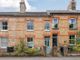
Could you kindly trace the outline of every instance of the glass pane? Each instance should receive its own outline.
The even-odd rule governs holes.
[[[6,21],[1,23],[4,25],[7,25],[7,22]]]
[[[31,37],[29,38],[27,38],[27,43],[28,47],[33,47],[34,45],[33,38]]]
[[[70,35],[69,39],[75,39],[75,35]]]
[[[53,24],[58,24],[58,19],[56,18],[53,19]]]
[[[48,21],[45,25],[45,29],[50,30],[50,25]]]
[[[33,30],[34,25],[33,27],[33,21],[29,21],[27,25],[27,29],[32,30]]]
[[[6,22],[2,22],[2,28],[3,30],[7,30],[8,28],[8,23]]]
[[[70,19],[69,22],[71,24],[76,24],[76,19]]]
[[[49,39],[49,37],[45,37],[45,46],[49,46],[50,37]]]
[[[70,45],[71,44],[75,44],[75,40],[69,40]]]
[[[1,38],[1,47],[7,47],[8,45],[8,38]]]
[[[52,28],[58,28],[58,19],[56,18],[54,18],[52,22]]]

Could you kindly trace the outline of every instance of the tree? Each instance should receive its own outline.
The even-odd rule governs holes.
[[[15,49],[16,55],[21,55],[26,54],[24,53],[26,48],[24,47],[26,47],[25,42],[23,39],[20,39],[19,43],[16,45]]]

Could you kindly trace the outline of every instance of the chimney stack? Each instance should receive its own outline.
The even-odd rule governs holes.
[[[76,10],[76,1],[75,0],[71,0],[68,6],[68,10]]]
[[[20,13],[25,13],[26,12],[26,8],[25,1],[23,0],[21,0],[20,5]]]

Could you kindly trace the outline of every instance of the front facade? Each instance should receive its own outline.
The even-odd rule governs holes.
[[[77,44],[75,42],[77,34],[77,30],[78,32],[80,29],[80,11],[74,10],[61,10],[41,12],[25,12],[24,14],[25,8],[24,10],[20,10],[23,12],[19,13],[21,12],[1,12],[0,15],[0,49],[4,49],[8,47],[15,46],[19,41],[21,39],[25,40],[26,44],[27,47],[29,48],[33,48],[46,46],[46,47],[49,53],[49,51],[53,48],[51,47],[58,46],[56,47],[62,46],[66,44],[67,46],[69,45],[73,45]],[[72,41],[73,40],[75,41]]]

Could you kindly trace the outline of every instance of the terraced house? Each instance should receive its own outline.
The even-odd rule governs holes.
[[[53,46],[57,46],[58,47],[62,45],[64,45],[65,41],[67,46],[69,45],[73,45],[77,43],[75,43],[77,33],[76,33],[79,29],[80,31],[80,11],[78,10],[76,10],[76,2],[75,0],[71,0],[71,1],[67,9],[68,10],[51,10],[43,12],[26,12],[26,8],[24,0],[21,0],[20,5],[20,12],[0,12],[0,49],[7,49],[7,47],[15,46],[18,42],[21,39],[19,38],[23,38],[26,42],[26,46],[29,48],[41,47],[46,46],[46,51],[48,54],[51,50]],[[74,40],[73,42],[71,41]]]

